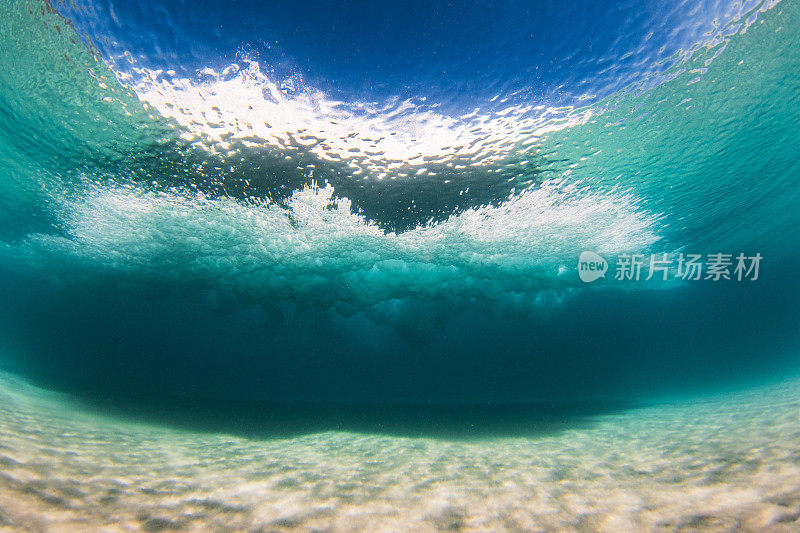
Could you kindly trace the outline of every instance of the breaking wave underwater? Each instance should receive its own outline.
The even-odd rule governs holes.
[[[221,398],[254,401],[469,403],[642,398],[796,371],[800,285],[796,270],[800,239],[795,209],[800,197],[800,7],[797,1],[667,2],[643,10],[638,3],[492,10],[479,3],[459,7],[459,24],[442,25],[453,13],[412,2],[409,26],[393,24],[399,14],[353,5],[373,26],[359,27],[341,10],[276,15],[256,2],[242,2],[235,12],[191,9],[180,3],[44,2],[1,0],[0,97],[0,344],[3,366],[62,389],[129,398]],[[585,286],[576,274],[577,259],[582,250],[594,250],[614,264],[621,254],[743,252],[765,256],[757,282],[624,282],[607,279]]]

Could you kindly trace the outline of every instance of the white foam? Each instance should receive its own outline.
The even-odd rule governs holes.
[[[658,240],[659,217],[641,208],[635,198],[618,191],[601,195],[578,187],[546,183],[541,188],[525,191],[502,206],[474,208],[441,222],[400,233],[387,233],[352,210],[349,199],[334,199],[332,186],[308,187],[293,194],[287,208],[262,202],[243,203],[230,199],[210,199],[200,194],[190,197],[176,193],[144,191],[130,187],[97,187],[77,200],[65,201],[63,211],[71,238],[38,235],[15,247],[17,253],[34,254],[47,264],[53,254],[67,254],[100,268],[169,278],[184,282],[198,281],[213,287],[241,289],[254,298],[300,298],[327,303],[339,301],[366,306],[397,297],[504,297],[512,293],[536,292],[579,285],[574,268],[579,253],[586,248],[610,255],[646,249]]]

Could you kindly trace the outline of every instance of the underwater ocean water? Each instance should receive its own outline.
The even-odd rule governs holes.
[[[254,0],[218,1],[0,0],[0,531],[798,531],[800,522],[800,0],[533,1],[271,2]]]

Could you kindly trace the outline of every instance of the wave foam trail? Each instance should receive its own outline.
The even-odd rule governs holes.
[[[331,185],[305,188],[293,194],[286,208],[270,202],[241,203],[230,199],[211,199],[199,193],[193,197],[127,188],[99,188],[62,206],[68,236],[37,235],[16,246],[6,245],[5,254],[25,254],[44,268],[59,256],[78,258],[85,266],[207,284],[212,287],[239,289],[254,298],[295,298],[329,304],[336,302],[365,305],[400,297],[496,298],[509,293],[565,288],[576,284],[566,273],[585,246],[610,255],[628,251],[639,251],[657,243],[658,216],[636,208],[634,199],[621,193],[603,195],[578,191],[576,186],[547,185],[524,192],[502,206],[474,208],[436,224],[400,233],[387,233],[352,210],[348,198],[335,199]]]

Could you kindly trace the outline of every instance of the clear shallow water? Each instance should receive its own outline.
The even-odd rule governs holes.
[[[0,506],[4,523],[35,530],[210,530],[229,531],[276,530],[551,531],[795,531],[800,510],[798,443],[800,439],[798,384],[796,380],[748,391],[593,417],[590,422],[524,436],[460,440],[330,431],[267,439],[181,430],[104,416],[72,401],[2,375]]]
[[[254,438],[328,439],[328,431],[356,432],[366,439],[496,440],[529,439],[589,429],[589,421],[675,400],[784,380],[798,372],[799,308],[797,217],[800,108],[799,3],[783,2],[697,2],[519,5],[412,3],[403,8],[355,3],[319,6],[311,12],[250,2],[229,6],[152,2],[138,4],[3,2],[0,59],[0,361],[6,370],[124,417],[166,424],[202,441],[202,430]],[[656,281],[580,280],[576,265],[583,250],[593,250],[618,267],[628,254],[761,254],[764,258],[756,281]],[[732,420],[699,410],[691,415],[703,432],[734,431]],[[772,424],[744,396],[737,400],[760,432]],[[614,434],[614,446],[635,446],[638,433],[629,427]],[[592,455],[573,445],[579,463]],[[41,393],[23,386],[18,397]],[[641,491],[654,477],[643,474]]]

